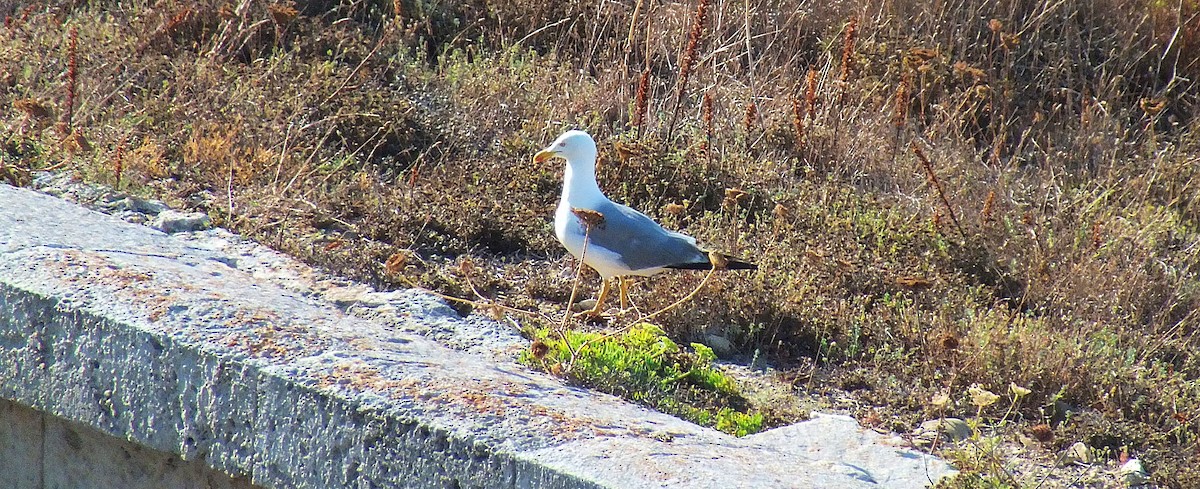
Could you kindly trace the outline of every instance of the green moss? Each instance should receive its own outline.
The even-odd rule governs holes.
[[[537,339],[548,347],[547,353],[539,360],[527,352],[521,357],[524,363],[562,373],[566,377],[583,385],[626,397],[694,422],[740,436],[760,432],[764,427],[764,415],[748,411],[735,381],[714,366],[716,356],[710,347],[696,343],[683,348],[666,336],[660,327],[647,323],[639,323],[623,333],[610,336],[601,333],[568,331],[560,335],[547,329],[535,333]]]
[[[717,414],[715,427],[719,430],[739,436],[744,436],[750,434],[756,433],[762,430],[764,419],[762,413],[744,413],[733,410],[729,408],[722,408]]]

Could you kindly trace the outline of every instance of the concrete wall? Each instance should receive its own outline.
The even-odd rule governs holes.
[[[64,420],[0,398],[0,487],[8,489],[86,488],[93,489],[257,489],[246,477],[234,478],[209,467],[201,461],[183,461],[178,455],[155,450],[105,434],[89,426]]]

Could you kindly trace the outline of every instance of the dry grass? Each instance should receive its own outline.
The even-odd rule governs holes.
[[[1124,449],[1146,460],[1157,483],[1176,488],[1196,479],[1200,361],[1200,224],[1199,157],[1200,9],[1193,3],[1094,2],[1087,4],[970,1],[932,9],[927,2],[759,2],[545,4],[515,0],[488,4],[418,1],[288,4],[167,1],[110,7],[96,3],[0,5],[0,107],[0,180],[27,183],[31,169],[63,168],[210,213],[218,222],[315,263],[382,286],[402,284],[383,265],[400,250],[413,255],[400,270],[407,278],[460,297],[480,294],[523,309],[556,312],[571,293],[570,267],[547,224],[559,191],[561,169],[530,163],[530,153],[568,127],[585,127],[602,142],[599,180],[610,195],[725,250],[758,260],[760,273],[716,278],[691,304],[658,318],[666,331],[683,343],[715,334],[731,339],[741,356],[765,358],[785,371],[807,370],[799,387],[812,391],[847,388],[900,432],[933,414],[928,400],[939,393],[961,398],[975,383],[1001,393],[1012,382],[1033,391],[1016,409],[1001,404],[979,410],[980,417],[1053,430],[1047,451],[1085,440],[1114,458]],[[632,291],[643,310],[657,310],[692,290],[702,277],[682,272],[648,280]],[[977,409],[965,402],[950,404],[948,415],[973,416]],[[467,258],[478,265],[468,284],[459,264]]]

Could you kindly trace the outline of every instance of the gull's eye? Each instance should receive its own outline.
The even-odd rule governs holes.
[[[566,143],[564,142],[559,142],[556,146],[560,148],[565,147]]]

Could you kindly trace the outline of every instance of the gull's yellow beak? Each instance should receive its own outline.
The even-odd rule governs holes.
[[[536,163],[541,163],[557,155],[553,151],[549,150],[542,150],[534,155],[533,160]]]

